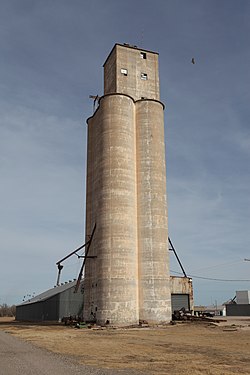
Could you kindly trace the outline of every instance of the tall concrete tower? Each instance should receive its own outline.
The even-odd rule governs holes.
[[[169,322],[171,318],[171,302],[169,269],[165,158],[163,105],[160,101],[158,62],[158,53],[139,49],[135,46],[115,44],[104,65],[104,94],[99,100],[99,105],[93,116],[87,120],[88,128],[86,221],[86,234],[89,235],[96,223],[96,229],[88,256],[96,256],[96,258],[86,258],[85,273],[84,319],[88,321],[94,319],[100,324],[126,325],[139,323],[139,320],[145,320],[151,323]]]

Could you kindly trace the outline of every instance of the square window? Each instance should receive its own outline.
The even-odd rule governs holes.
[[[128,73],[127,69],[123,69],[122,67],[121,71],[121,75],[122,73],[125,77],[126,75],[127,77]]]
[[[141,79],[143,80],[147,80],[148,78],[146,73],[141,73]]]
[[[142,59],[146,59],[146,53],[144,52],[140,52],[140,56]]]

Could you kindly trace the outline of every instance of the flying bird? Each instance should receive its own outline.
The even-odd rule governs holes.
[[[195,65],[195,59],[193,57],[191,61],[193,65],[194,63]]]

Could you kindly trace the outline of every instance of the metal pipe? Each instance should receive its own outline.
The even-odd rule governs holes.
[[[58,264],[58,274],[57,281],[56,285],[59,286],[60,282],[60,278],[61,272],[63,268],[64,267],[60,264]]]
[[[79,274],[75,288],[74,292],[75,294],[78,290],[81,280],[83,272],[83,271],[85,265],[87,257],[88,259],[88,254],[91,244],[94,234],[94,233],[96,229],[96,224],[95,224],[90,238],[88,242],[88,246],[87,246],[85,255],[82,266],[80,270]]]
[[[87,245],[88,245],[89,241],[86,242],[86,243],[75,250],[60,260],[55,264],[58,265],[65,260],[74,254],[81,249]]]
[[[171,246],[172,247],[168,249],[171,251],[173,251],[180,266],[185,277],[187,277],[186,273],[177,254],[171,241],[169,237],[168,236],[168,240]]]

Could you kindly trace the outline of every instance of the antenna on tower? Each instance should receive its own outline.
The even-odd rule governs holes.
[[[141,42],[140,44],[143,48],[144,38],[144,28],[142,28],[141,35]]]
[[[96,106],[96,102],[98,102],[99,98],[99,96],[97,95],[89,95],[89,98],[92,99],[93,99],[93,114],[95,112]]]

